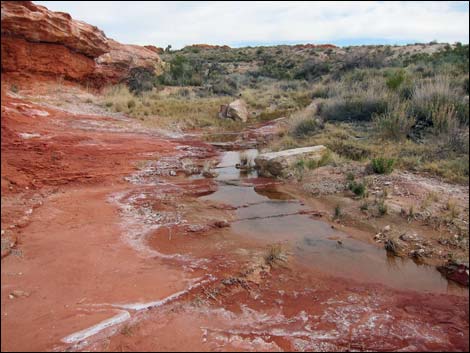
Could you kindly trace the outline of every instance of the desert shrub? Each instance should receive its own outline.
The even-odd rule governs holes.
[[[405,80],[406,76],[405,71],[403,70],[398,70],[391,73],[390,73],[386,79],[386,86],[390,89],[396,91],[401,85]]]
[[[342,61],[342,70],[345,71],[351,70],[359,68],[379,68],[384,66],[386,58],[389,54],[388,52],[384,51],[378,51],[372,52],[367,48],[361,48],[347,54]]]
[[[139,94],[145,91],[148,91],[154,88],[156,81],[156,76],[153,70],[146,68],[139,67],[131,69],[127,78],[126,83],[132,93]]]
[[[389,158],[380,157],[372,159],[371,164],[372,169],[375,173],[380,174],[389,174],[393,171],[395,163],[395,159]]]
[[[166,85],[181,85],[179,86],[188,85],[199,86],[203,84],[202,69],[202,61],[196,57],[189,57],[177,54],[169,60],[164,72],[158,77],[159,83]]]
[[[333,218],[334,220],[339,219],[343,217],[343,212],[341,206],[338,204],[335,206]]]
[[[455,110],[455,113],[461,123],[468,125],[469,117],[468,103],[464,100],[458,90],[452,87],[450,78],[446,76],[440,76],[434,79],[425,81],[416,86],[410,103],[411,113],[419,120],[426,121],[431,127],[433,123],[433,116],[438,113],[442,106],[453,106]]]
[[[330,73],[330,64],[326,62],[312,59],[310,59],[303,63],[302,67],[297,70],[294,74],[294,78],[302,80],[312,81],[323,75]]]
[[[346,100],[336,99],[328,101],[325,105],[322,111],[322,115],[328,120],[333,121],[370,121],[375,114],[382,114],[386,112],[387,108],[387,103],[385,100],[371,99],[358,97],[354,97]]]
[[[128,109],[131,109],[135,107],[136,105],[136,103],[134,99],[130,99],[132,100],[128,100],[127,105]]]
[[[292,135],[298,138],[301,138],[312,135],[324,128],[324,124],[322,120],[315,115],[315,110],[307,108],[301,111],[295,113],[291,118],[290,127]]]
[[[379,134],[383,138],[387,138],[395,140],[401,140],[406,138],[417,121],[414,117],[409,115],[409,110],[407,106],[402,104],[398,107],[392,110],[380,115],[374,117],[375,126]]]
[[[353,181],[351,181],[348,185],[349,190],[350,190],[356,195],[360,197],[364,197],[366,194],[366,186],[364,183]]]
[[[310,159],[305,162],[305,166],[310,170],[318,168],[326,165],[333,161],[333,157],[330,151],[328,151],[318,160]]]
[[[382,114],[386,112],[392,99],[380,82],[376,82],[372,79],[366,78],[362,81],[357,81],[350,76],[345,80],[335,86],[331,87],[330,93],[331,97],[322,105],[321,114],[326,120],[335,121],[371,121],[374,115],[378,114]],[[363,73],[363,71],[356,71],[356,73]]]
[[[328,86],[323,86],[323,85],[321,86],[317,86],[312,92],[311,97],[312,99],[319,98],[328,98],[329,94],[329,90]]]
[[[358,143],[358,142],[350,140],[341,140],[335,139],[325,144],[329,149],[342,156],[352,160],[359,161],[363,160],[370,157],[373,153],[373,148],[370,146]]]
[[[266,264],[272,267],[280,262],[285,262],[287,261],[287,257],[285,252],[283,249],[281,244],[273,244],[269,246],[264,255],[264,259]]]
[[[210,86],[212,93],[213,93],[217,95],[225,95],[234,96],[237,94],[238,90],[238,86],[236,81],[232,79],[228,78],[221,78],[216,81]]]
[[[387,214],[388,212],[388,208],[387,204],[386,204],[384,199],[380,199],[377,203],[377,209],[379,216],[383,216]]]

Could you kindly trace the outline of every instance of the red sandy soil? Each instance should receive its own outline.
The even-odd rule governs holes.
[[[11,97],[2,88],[2,229],[11,241],[5,252],[2,241],[1,351],[62,350],[301,350],[449,350],[468,351],[468,296],[442,295],[393,290],[384,286],[367,284],[331,277],[291,261],[286,265],[267,266],[263,258],[263,245],[249,239],[235,239],[229,228],[216,221],[233,219],[233,211],[228,207],[212,202],[204,202],[194,197],[215,191],[216,185],[212,179],[186,179],[181,176],[155,176],[137,168],[139,161],[150,160],[171,165],[186,157],[195,159],[214,158],[217,154],[211,146],[193,140],[175,139],[135,129],[133,122],[112,117],[73,114]],[[95,335],[72,336],[115,316],[126,320],[96,331]]]

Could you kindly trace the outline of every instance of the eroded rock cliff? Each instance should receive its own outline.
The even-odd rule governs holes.
[[[1,63],[2,73],[10,77],[34,79],[34,75],[54,79],[59,78],[99,86],[124,81],[132,68],[141,67],[158,71],[161,66],[161,59],[155,51],[142,46],[122,44],[106,37],[103,31],[92,25],[73,19],[69,14],[61,12],[53,12],[44,7],[25,1],[18,2],[12,1],[1,1],[1,49],[2,59]]]

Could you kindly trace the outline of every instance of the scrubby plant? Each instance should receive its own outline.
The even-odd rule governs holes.
[[[321,115],[325,120],[334,121],[371,121],[375,115],[385,113],[389,108],[389,104],[391,100],[390,94],[386,92],[385,88],[380,82],[376,81],[372,78],[367,77],[360,81],[349,76],[334,86],[330,92],[330,97],[322,106]],[[356,74],[363,72],[359,71]]]
[[[326,151],[319,160],[314,159],[310,159],[305,162],[305,166],[310,170],[318,168],[326,165],[330,163],[333,159],[333,157],[330,151]]]
[[[392,139],[398,141],[407,138],[414,125],[416,124],[416,119],[414,116],[410,116],[408,106],[407,104],[402,104],[394,109],[383,114],[379,115],[374,118],[374,122],[377,130],[379,134],[382,138],[388,139]]]
[[[272,267],[280,262],[285,262],[287,261],[287,257],[284,250],[283,249],[281,244],[273,244],[268,247],[268,248],[264,256],[265,263],[270,266]]]
[[[427,122],[429,126],[432,126],[436,117],[443,108],[441,107],[453,107],[454,113],[460,122],[460,123],[468,125],[469,119],[469,115],[468,102],[465,102],[461,95],[451,84],[451,78],[447,76],[440,76],[423,82],[416,86],[410,103],[410,109],[412,114],[419,120]]]
[[[153,70],[151,69],[138,67],[131,69],[127,78],[126,83],[129,88],[131,92],[138,94],[146,91],[150,91],[154,87],[156,83],[156,76]]]
[[[394,71],[387,76],[386,81],[386,86],[390,89],[394,91],[398,90],[398,89],[405,80],[406,76],[405,72],[402,68],[401,70]]]
[[[341,207],[338,203],[335,207],[334,212],[333,219],[339,219],[343,217],[343,212]]]
[[[377,157],[379,158],[376,158],[372,159],[371,164],[372,169],[375,173],[380,174],[389,174],[393,171],[395,163],[395,159],[391,158]]]
[[[318,117],[315,110],[310,108],[303,109],[305,110],[298,111],[291,116],[290,123],[290,133],[294,136],[298,138],[304,138],[308,136],[312,135],[316,133],[324,128],[324,124],[323,120]]]
[[[348,172],[346,178],[346,180],[350,181],[354,181],[355,180],[355,176],[354,173],[350,172]]]
[[[387,204],[386,204],[384,199],[380,199],[377,204],[377,208],[379,216],[383,216],[387,214],[388,212],[388,208]]]
[[[360,197],[365,197],[366,193],[366,186],[365,184],[361,182],[351,181],[348,185],[349,190],[350,190],[356,195]]]

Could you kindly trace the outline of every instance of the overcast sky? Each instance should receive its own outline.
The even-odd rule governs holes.
[[[97,26],[105,32],[107,36],[124,43],[139,44],[151,44],[162,47],[171,44],[175,49],[190,44],[202,43],[234,46],[309,43],[331,43],[339,45],[378,44],[403,44],[436,40],[440,42],[469,42],[469,5],[466,1],[406,2],[284,2],[274,1],[260,2],[190,2],[62,1],[36,1],[52,10],[71,13],[72,17]]]

